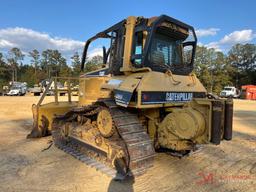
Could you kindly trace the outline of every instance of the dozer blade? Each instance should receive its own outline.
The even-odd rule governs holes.
[[[30,134],[27,135],[27,138],[39,138],[41,137],[50,135],[50,133],[48,131],[47,127],[49,126],[49,122],[47,120],[43,115],[42,118],[42,126],[39,126],[38,123],[38,113],[39,109],[38,105],[34,104],[32,106],[33,122],[33,128]]]
[[[52,122],[55,116],[56,115],[60,115],[64,114],[73,108],[77,106],[77,102],[69,102],[63,101],[65,102],[61,102],[55,103],[57,102],[52,102],[41,105],[37,104],[38,105],[34,104],[32,105],[33,121],[33,128],[31,132],[27,137],[28,138],[38,138],[47,136],[51,135],[52,126]]]

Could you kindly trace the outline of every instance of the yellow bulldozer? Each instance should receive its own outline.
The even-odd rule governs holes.
[[[56,146],[85,163],[109,175],[123,180],[128,175],[137,176],[145,173],[147,169],[153,166],[155,153],[159,151],[172,152],[176,154],[185,155],[197,149],[197,145],[212,143],[218,145],[223,139],[232,140],[233,100],[229,99],[221,99],[207,92],[202,84],[193,72],[197,38],[193,27],[180,21],[165,15],[149,18],[131,16],[88,39],[85,44],[81,64],[81,71],[84,70],[89,45],[97,39],[102,38],[109,39],[111,46],[107,49],[103,47],[103,65],[99,70],[79,75],[79,85],[78,102],[72,102],[70,85],[67,89],[68,95],[68,102],[58,102],[57,87],[55,91],[55,101],[42,105],[42,101],[48,89],[44,93],[37,105],[33,105],[34,127],[28,137],[40,137],[52,134],[53,141]]]

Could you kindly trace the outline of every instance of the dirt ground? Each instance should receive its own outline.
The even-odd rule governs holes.
[[[127,191],[194,191],[247,191],[256,191],[256,101],[235,100],[234,125],[233,140],[228,142],[224,140],[219,146],[209,145],[203,147],[196,153],[181,159],[164,154],[157,154],[155,161],[154,167],[143,176],[123,182],[117,182],[80,162],[76,159],[52,146],[49,150],[41,151],[48,147],[51,137],[36,139],[26,139],[26,136],[30,131],[32,127],[32,120],[31,107],[32,103],[36,103],[39,97],[27,96],[22,97],[0,97],[0,191],[31,192],[51,191],[55,192],[64,191],[93,191],[97,192],[106,191],[110,192]]]

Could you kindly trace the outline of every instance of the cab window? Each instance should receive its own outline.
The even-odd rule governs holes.
[[[138,67],[141,66],[142,62],[143,46],[143,31],[140,31],[135,33],[135,41],[133,54],[132,59],[133,64]]]

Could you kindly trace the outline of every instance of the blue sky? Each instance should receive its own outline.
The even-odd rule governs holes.
[[[150,17],[165,14],[185,22],[196,28],[200,44],[227,52],[232,45],[236,43],[256,43],[256,1],[252,0],[216,0],[212,1],[202,0],[196,0],[192,1],[186,0],[181,1],[175,0],[137,0],[121,1],[113,0],[104,1],[96,0],[92,1],[73,0],[75,1],[61,0],[45,0],[41,1],[29,0],[2,0],[0,10],[0,51],[5,51],[13,46],[17,46],[21,48],[26,52],[35,48],[42,50],[46,48],[57,48],[67,55],[77,50],[80,51],[82,46],[82,42],[94,34],[114,24],[130,15]]]

